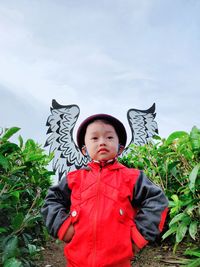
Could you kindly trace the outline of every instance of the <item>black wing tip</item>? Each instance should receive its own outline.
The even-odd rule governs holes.
[[[46,141],[44,145],[44,147],[46,147],[50,145],[48,141]]]
[[[60,171],[58,174],[58,179],[59,181],[63,178],[65,177],[66,171]]]
[[[52,133],[52,132],[51,128],[48,128],[48,131],[47,129],[46,134],[48,134]],[[51,125],[46,125],[49,126]]]
[[[55,109],[67,108],[74,107],[75,106],[79,109],[78,105],[74,104],[68,105],[62,105],[58,103],[55,99],[52,99],[52,108]]]
[[[127,115],[128,115],[130,111],[137,111],[145,113],[154,113],[155,111],[156,105],[154,102],[151,107],[145,110],[135,109],[130,109],[127,111]]]

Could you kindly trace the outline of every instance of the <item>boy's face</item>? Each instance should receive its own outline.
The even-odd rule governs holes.
[[[84,147],[82,151],[85,155],[86,153],[86,149],[89,154],[89,155],[93,160],[104,161],[115,158],[118,154],[119,140],[116,132],[113,126],[109,124],[104,123],[103,121],[98,120],[88,125],[88,126],[86,130],[85,139],[85,144],[86,148],[85,148]]]

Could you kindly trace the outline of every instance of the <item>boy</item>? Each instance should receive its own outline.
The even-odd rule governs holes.
[[[132,257],[150,241],[154,241],[161,231],[166,217],[168,201],[160,188],[154,184],[140,170],[128,168],[117,162],[117,156],[121,154],[126,144],[127,137],[125,128],[121,122],[116,118],[106,114],[96,114],[83,121],[77,132],[77,143],[83,154],[89,156],[91,160],[87,167],[67,174],[67,179],[63,179],[59,184],[50,188],[48,192],[42,212],[47,227],[51,235],[62,240],[66,243],[64,251],[67,259],[67,267],[131,267],[130,261]]]

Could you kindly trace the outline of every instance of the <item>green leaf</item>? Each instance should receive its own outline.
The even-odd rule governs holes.
[[[174,133],[170,134],[166,141],[166,144],[167,146],[171,144],[174,140],[187,136],[189,136],[187,132],[183,131],[175,131],[177,132],[172,132]]]
[[[187,231],[187,227],[188,229],[187,223],[183,222],[178,226],[176,234],[176,242],[179,243],[182,241],[185,236],[185,235]]]
[[[163,240],[167,238],[169,236],[176,232],[177,228],[177,224],[176,226],[175,224],[171,226],[169,230],[165,232],[165,233],[162,237]]]
[[[200,258],[200,249],[186,249],[186,252],[185,250],[184,255],[195,256]]]
[[[3,156],[5,153],[10,154],[14,152],[15,151],[19,151],[19,149],[18,145],[14,143],[6,142],[7,143],[3,143],[0,147],[0,151]]]
[[[197,260],[191,260],[191,263],[187,264],[186,267],[199,267],[200,265],[200,259],[195,259]]]
[[[17,259],[13,257],[14,258],[11,258],[5,261],[4,265],[2,266],[5,267],[22,267],[23,266],[21,261],[20,261]]]
[[[2,140],[5,141],[6,141],[17,132],[21,129],[17,127],[13,127],[9,129],[8,129],[2,137]]]
[[[23,146],[23,139],[21,135],[20,134],[18,138],[19,142],[19,147],[22,148]]]
[[[192,217],[195,209],[198,207],[192,204],[191,206],[188,202],[187,207],[185,211],[190,217]]]
[[[36,142],[35,144],[34,140],[30,139],[28,139],[25,144],[25,149],[28,150],[35,150],[36,148]]]
[[[198,173],[200,167],[200,163],[196,165],[191,172],[189,176],[189,187],[192,192],[195,192],[195,184]]]
[[[25,243],[25,245],[28,245],[31,241],[32,243],[32,236],[30,234],[26,233],[22,233],[22,236]]]
[[[4,157],[1,153],[0,156],[0,164],[4,169],[8,169],[9,165],[9,162],[6,157]]]
[[[27,159],[29,161],[38,161],[46,156],[39,154],[30,154]]]
[[[18,201],[20,196],[20,191],[18,190],[19,191],[14,191],[9,194],[12,196],[14,196]]]
[[[18,242],[18,238],[17,236],[13,236],[9,238],[6,243],[3,251],[3,262],[9,259],[10,258],[15,257],[19,255]]]
[[[40,251],[40,249],[36,247],[36,246],[32,244],[28,244],[28,248],[30,256],[31,255],[33,255]]]
[[[153,137],[152,138],[156,140],[162,140],[162,138],[158,135],[153,135]]]
[[[19,166],[12,168],[11,171],[12,174],[20,173],[21,171],[27,168],[27,166]]]
[[[196,234],[197,234],[198,222],[196,221],[192,221],[190,224],[189,229],[189,233],[191,237],[195,240]]]
[[[35,215],[34,216],[30,214],[26,216],[25,217],[24,222],[26,227],[34,227],[32,226],[36,223],[35,222],[40,220],[41,218],[41,214],[40,213]]]
[[[0,233],[4,233],[8,231],[6,228],[0,227]]]
[[[180,201],[177,195],[175,194],[171,196],[171,197],[175,203],[179,203]]]
[[[184,213],[180,213],[174,217],[173,218],[170,222],[169,225],[170,227],[173,223],[174,224],[182,220],[184,220],[182,219],[188,216]]]
[[[12,223],[12,227],[14,231],[18,230],[18,228],[19,230],[23,222],[24,218],[24,217],[23,213],[17,213],[15,217],[13,218]]]
[[[168,170],[169,172],[173,170],[180,162],[181,161],[175,161],[168,164]]]
[[[193,149],[198,151],[200,148],[200,130],[195,126],[194,126],[191,131],[190,134],[191,141],[192,147]]]

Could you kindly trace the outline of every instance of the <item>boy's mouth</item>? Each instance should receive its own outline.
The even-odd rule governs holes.
[[[103,152],[109,152],[106,148],[102,148],[98,150],[98,153]]]

